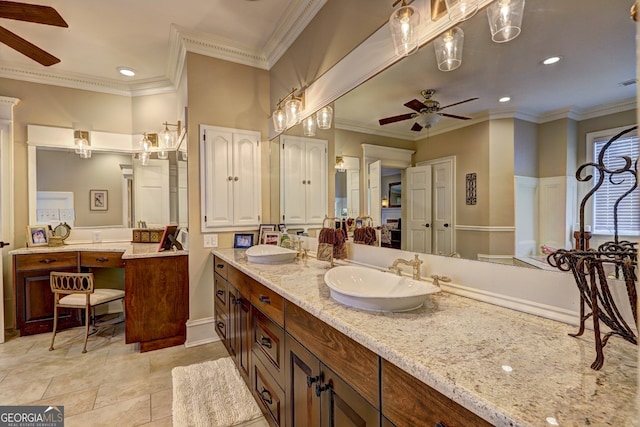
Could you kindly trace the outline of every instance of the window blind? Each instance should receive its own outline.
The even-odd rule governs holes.
[[[605,173],[605,178],[601,186],[594,194],[593,213],[595,234],[614,234],[614,205],[618,198],[630,189],[634,182],[632,172],[626,172],[622,174],[613,175],[613,183],[609,180],[610,174]],[[633,192],[625,197],[618,206],[618,235],[640,235],[640,191],[637,187]],[[614,170],[625,166],[623,156],[630,157],[633,163],[640,155],[640,139],[636,136],[624,136],[613,142],[611,146],[605,151],[603,161],[608,170]],[[599,138],[594,140],[594,162],[596,162],[603,147],[612,136]]]

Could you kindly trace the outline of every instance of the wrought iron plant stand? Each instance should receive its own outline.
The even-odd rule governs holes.
[[[608,280],[611,277],[624,282],[637,332],[638,327],[636,282],[637,252],[636,243],[619,239],[618,230],[618,209],[620,202],[637,188],[638,158],[634,162],[629,156],[621,156],[625,166],[609,169],[604,163],[605,152],[614,142],[624,135],[635,130],[637,125],[621,132],[610,139],[603,147],[596,162],[589,162],[580,166],[576,173],[577,180],[584,182],[590,181],[595,176],[591,175],[582,176],[583,171],[588,167],[592,167],[597,180],[592,188],[583,198],[580,205],[580,229],[576,234],[576,249],[560,249],[547,256],[548,263],[562,271],[571,271],[580,292],[580,325],[577,333],[568,335],[578,337],[584,333],[586,320],[592,316],[595,338],[596,358],[590,367],[595,370],[601,369],[604,363],[603,349],[612,335],[617,335],[634,344],[638,345],[638,339],[632,327],[625,321],[614,300]],[[598,246],[597,250],[589,249],[588,243],[590,232],[584,232],[584,212],[587,201],[601,186],[606,178],[612,185],[631,184],[629,189],[617,199],[613,205],[614,234],[613,239]],[[610,330],[606,332],[601,331],[601,322]],[[609,278],[606,271],[614,271]]]

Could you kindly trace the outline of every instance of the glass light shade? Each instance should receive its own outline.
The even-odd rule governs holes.
[[[286,126],[286,117],[284,112],[279,106],[274,112],[272,117],[273,119],[274,128],[275,132],[281,132],[285,130]]]
[[[286,126],[292,126],[296,124],[300,121],[300,112],[302,104],[300,98],[293,97],[288,100],[285,103]]]
[[[92,153],[90,149],[86,149],[86,148],[82,150],[81,150],[79,154],[80,158],[85,159],[91,158]]]
[[[148,152],[141,152],[140,155],[139,159],[140,159],[142,167],[143,166],[147,166],[149,163],[150,157],[150,153]]]
[[[410,6],[402,6],[393,12],[389,20],[390,27],[396,55],[401,56],[406,56],[417,51],[418,45],[418,36],[417,31],[420,19],[419,12],[414,8]]]
[[[168,158],[168,152],[166,151],[159,151],[157,154],[158,159],[163,160],[169,159]]]
[[[387,198],[385,197],[384,196],[381,200],[382,207],[386,207],[385,208],[389,206],[389,202]]]
[[[450,71],[454,70],[460,66],[462,61],[462,57],[464,37],[464,33],[461,28],[455,27],[445,32],[434,40],[434,45],[437,63],[439,70],[444,71]]]
[[[176,138],[174,132],[165,127],[165,130],[162,131],[160,135],[160,140],[159,144],[164,147],[169,148],[173,148],[175,145]]]
[[[478,7],[478,0],[445,0],[449,18],[453,22],[460,22],[468,19],[475,15],[477,11]]]
[[[329,106],[325,106],[316,113],[316,117],[317,123],[318,128],[325,130],[331,128],[333,109]]]
[[[423,114],[415,121],[424,128],[430,128],[435,125],[440,121],[441,117],[439,114],[435,113],[430,113],[426,114]]]
[[[314,116],[313,115],[304,119],[302,123],[303,125],[303,132],[304,136],[315,136],[316,132],[316,120]]]
[[[490,4],[487,9],[487,15],[490,29],[493,41],[499,43],[507,42],[512,40],[520,34],[524,12],[525,0],[497,0]]]
[[[345,163],[343,157],[339,156],[337,157],[336,158],[335,169],[339,172],[344,172],[346,171],[345,167]]]
[[[140,146],[145,153],[149,152],[151,148],[151,144],[152,145],[150,140],[146,134],[144,134],[143,138],[140,142]]]

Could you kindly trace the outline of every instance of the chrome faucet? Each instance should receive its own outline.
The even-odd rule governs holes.
[[[420,280],[420,268],[423,261],[419,259],[418,254],[415,254],[414,260],[407,260],[399,258],[393,261],[393,265],[388,269],[394,272],[399,276],[401,275],[401,270],[398,265],[401,264],[408,265],[413,267],[413,276],[412,276],[414,280]]]

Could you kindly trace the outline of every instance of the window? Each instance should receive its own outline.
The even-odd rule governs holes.
[[[622,156],[630,157],[632,161],[631,172],[627,172],[614,176],[613,183],[609,180],[610,174],[606,173],[602,185],[592,196],[593,234],[605,234],[612,235],[614,231],[614,205],[620,196],[629,190],[635,182],[633,175],[634,164],[640,155],[640,140],[637,134],[637,130],[624,135],[612,143],[604,153],[603,162],[608,170],[624,168],[625,162]],[[625,197],[618,206],[618,234],[622,236],[635,236],[640,235],[640,191],[637,187],[633,192]],[[626,128],[620,128],[594,133],[588,135],[588,149],[592,155],[589,160],[597,163],[601,150],[610,139]],[[590,181],[590,185],[596,185],[598,178],[597,173],[587,168],[582,175],[594,174],[594,178]]]

